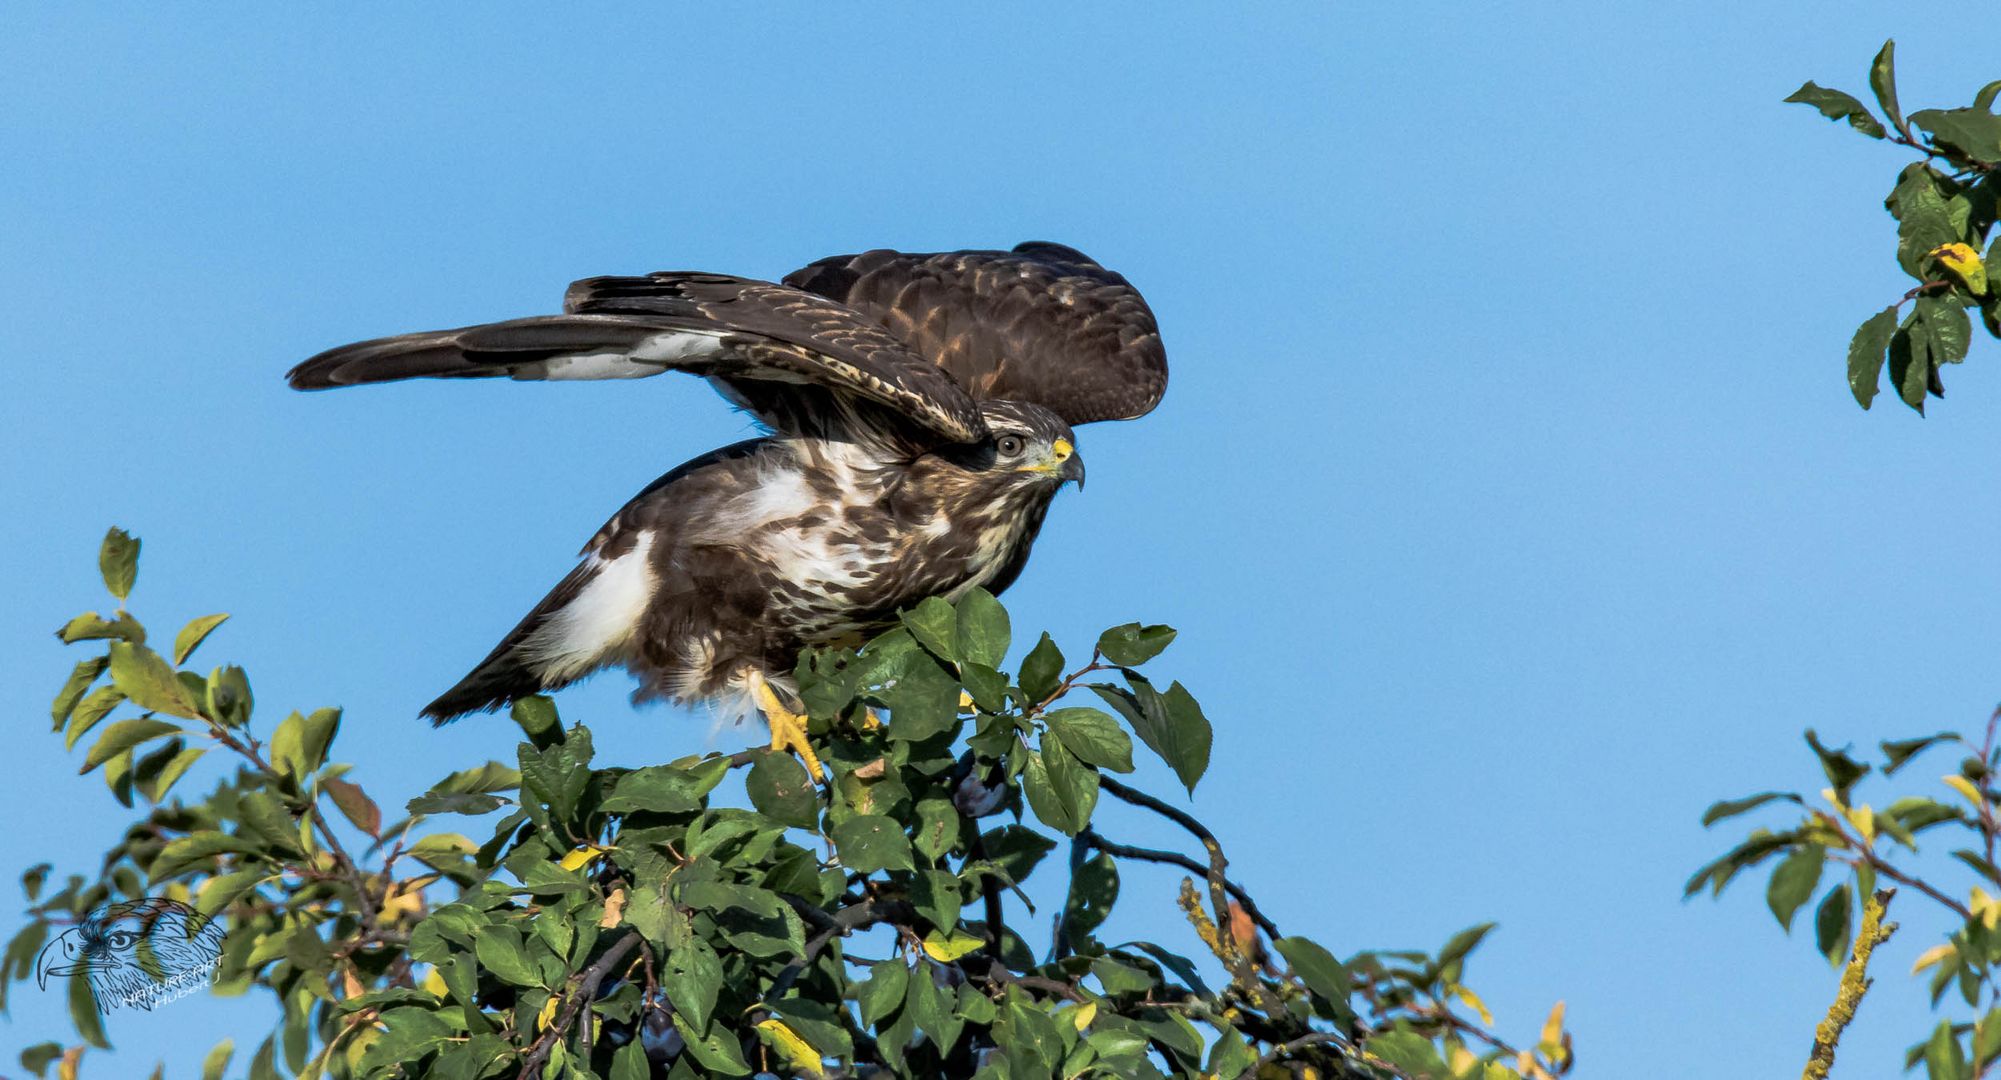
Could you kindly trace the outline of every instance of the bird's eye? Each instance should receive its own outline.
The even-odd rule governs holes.
[[[1017,457],[1024,449],[1024,440],[1020,437],[1012,434],[999,437],[996,444],[999,453],[1005,457]]]
[[[107,935],[107,942],[112,948],[122,949],[130,946],[136,938],[132,933],[120,931]]]

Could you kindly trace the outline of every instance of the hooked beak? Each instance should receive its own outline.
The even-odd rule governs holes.
[[[1085,468],[1072,443],[1068,439],[1057,438],[1051,445],[1048,455],[1036,463],[1022,466],[1016,471],[1047,474],[1056,477],[1059,484],[1065,481],[1075,481],[1081,491],[1084,484]]]
[[[1074,481],[1080,491],[1084,488],[1086,472],[1084,464],[1081,457],[1073,454],[1062,462],[1058,472],[1059,479],[1065,481]]]

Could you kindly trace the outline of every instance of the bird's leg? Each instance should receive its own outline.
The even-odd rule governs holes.
[[[760,710],[767,720],[771,733],[771,750],[791,750],[801,758],[815,781],[825,783],[825,772],[807,737],[807,717],[788,708],[762,677],[755,677],[755,695]]]

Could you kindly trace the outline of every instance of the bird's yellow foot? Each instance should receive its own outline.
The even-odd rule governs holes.
[[[774,750],[789,750],[799,756],[816,782],[825,783],[825,772],[807,737],[807,717],[789,709],[761,678],[757,683],[756,696],[759,708],[765,717],[771,732],[770,748]]]

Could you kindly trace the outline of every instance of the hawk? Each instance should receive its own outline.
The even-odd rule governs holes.
[[[852,641],[894,624],[898,611],[934,594],[954,598],[977,586],[998,594],[1019,576],[1056,490],[1085,476],[1071,425],[1142,416],[1159,402],[1168,374],[1154,314],[1125,278],[1068,246],[1034,241],[1003,251],[915,254],[884,250],[821,259],[774,282],[694,271],[586,278],[569,286],[563,313],[383,338],[331,349],[290,370],[290,386],[306,391],[411,378],[626,379],[679,371],[704,377],[769,433],[692,459],[645,487],[584,544],[581,561],[471,672],[422,711],[438,723],[561,687],[606,667],[623,666],[641,681],[634,700],[717,701],[758,708],[772,727],[772,747],[797,751],[817,779],[825,776],[808,745],[790,673],[803,646]]]

